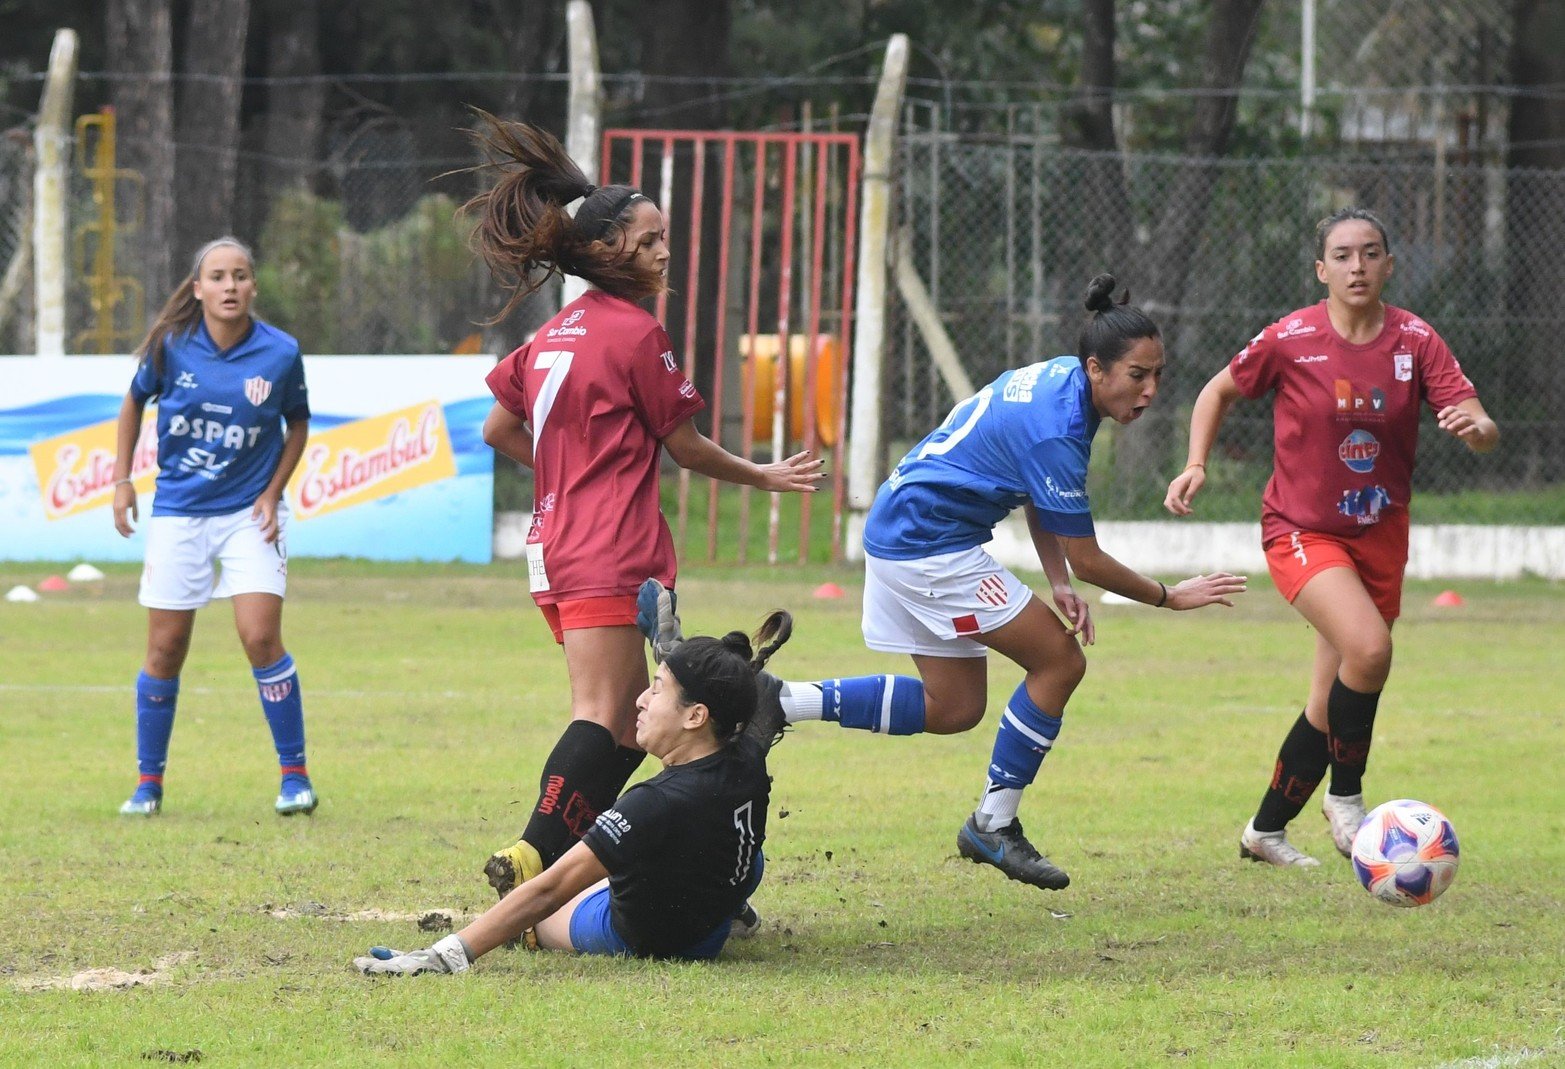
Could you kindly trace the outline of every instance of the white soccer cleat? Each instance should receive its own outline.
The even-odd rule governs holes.
[[[1287,840],[1285,831],[1262,833],[1255,830],[1252,819],[1246,825],[1241,835],[1240,848],[1240,858],[1266,863],[1280,867],[1319,867],[1320,862],[1296,848]]]
[[[1332,839],[1337,851],[1345,857],[1351,858],[1353,840],[1367,816],[1362,793],[1348,796],[1338,796],[1328,793],[1323,796],[1322,811],[1328,822]]]

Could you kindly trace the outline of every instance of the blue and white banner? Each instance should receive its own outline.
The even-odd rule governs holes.
[[[289,556],[489,562],[492,554],[493,453],[482,441],[481,428],[492,402],[483,379],[495,362],[489,356],[324,356],[305,359],[312,417],[309,443],[286,492]],[[120,538],[112,522],[115,423],[136,365],[131,357],[0,357],[0,380],[8,385],[0,412],[0,560],[140,560],[143,552],[142,535]],[[155,424],[150,406],[131,462],[142,520],[150,516],[156,456]]]

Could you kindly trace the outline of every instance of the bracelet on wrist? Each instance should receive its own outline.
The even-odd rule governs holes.
[[[134,485],[134,479],[130,478],[123,478],[114,480],[114,485],[117,486],[123,484]]]
[[[1164,607],[1167,601],[1168,595],[1168,589],[1162,581],[1157,581],[1161,591],[1160,597],[1153,607],[1158,608]]]
[[[1183,470],[1187,471],[1193,468],[1200,468],[1204,472],[1206,469],[1206,463],[1195,462],[1193,463],[1187,464]]]

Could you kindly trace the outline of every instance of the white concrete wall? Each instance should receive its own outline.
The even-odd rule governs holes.
[[[1407,577],[1416,579],[1457,578],[1507,579],[1532,574],[1553,580],[1565,579],[1565,527],[1447,525],[1413,526]],[[1261,576],[1266,574],[1258,523],[1189,523],[1173,521],[1105,522],[1096,524],[1099,544],[1130,567],[1152,575],[1177,576],[1222,570]],[[1036,571],[1039,565],[1019,511],[1002,524],[988,548],[1007,567]],[[512,559],[522,556],[531,513],[513,512],[496,514],[494,557]],[[855,546],[850,559],[862,559],[862,550]]]

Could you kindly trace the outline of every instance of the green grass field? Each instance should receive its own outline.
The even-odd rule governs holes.
[[[132,684],[145,640],[132,566],[36,605],[0,604],[0,746],[9,785],[0,808],[0,1064],[139,1065],[199,1051],[202,1065],[542,1065],[1555,1066],[1565,1064],[1565,794],[1558,666],[1565,616],[1558,588],[1542,582],[1462,585],[1464,609],[1430,608],[1437,585],[1411,584],[1367,785],[1373,799],[1414,796],[1444,808],[1462,836],[1463,868],[1449,893],[1424,910],[1395,910],[1372,901],[1332,852],[1318,810],[1301,817],[1294,840],[1328,863],[1319,871],[1285,872],[1237,861],[1236,834],[1260,795],[1281,735],[1301,704],[1311,643],[1303,623],[1262,583],[1234,611],[1173,614],[1100,606],[1098,643],[1059,744],[1022,809],[1031,836],[1074,876],[1068,891],[1040,893],[958,859],[953,837],[980,789],[996,716],[1018,673],[996,661],[985,727],[957,738],[884,739],[808,724],[776,749],[762,933],[709,967],[496,952],[463,978],[367,981],[348,962],[374,942],[406,947],[432,941],[410,918],[435,907],[471,914],[490,902],[479,869],[488,852],[515,836],[567,707],[563,662],[527,597],[520,567],[421,567],[297,561],[285,625],[307,700],[311,769],[324,800],[313,819],[274,818],[275,758],[225,605],[204,611],[185,673],[163,816],[131,821],[114,812],[134,783]],[[774,663],[790,679],[911,668],[861,649],[854,570],[689,569],[681,588],[687,633],[750,625],[775,604],[795,610],[796,638]],[[0,589],[64,569],[0,564]],[[71,991],[71,978],[126,981],[110,969],[150,982],[130,988]],[[848,587],[847,599],[816,602],[810,591],[826,578]]]

